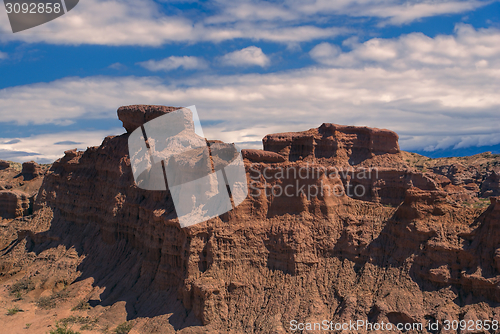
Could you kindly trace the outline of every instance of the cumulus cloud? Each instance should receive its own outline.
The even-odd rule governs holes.
[[[1,20],[0,25],[0,41],[18,40],[29,42],[45,42],[55,44],[68,44],[72,45],[85,44],[114,45],[159,45],[169,42],[190,40],[194,38],[193,24],[187,19],[163,15],[158,5],[150,0],[88,0],[80,1],[76,8],[67,14],[42,26],[18,33],[12,34],[8,20]],[[0,14],[6,16],[3,5]]]
[[[127,65],[126,67],[125,65],[118,62],[117,62],[115,63],[114,63],[108,66],[108,68],[116,70],[123,70],[127,69]]]
[[[235,51],[227,54],[221,57],[221,61],[224,65],[235,66],[256,66],[265,67],[270,64],[270,59],[263,53],[262,49],[255,46],[251,46],[241,50]]]
[[[363,43],[351,43],[352,51],[342,53],[338,47],[327,43],[322,43],[313,48],[310,52],[311,57],[321,64],[338,67],[359,67],[374,66],[397,69],[432,67],[436,68],[451,67],[495,68],[500,66],[500,31],[492,28],[475,30],[471,25],[458,24],[455,29],[455,35],[441,35],[431,38],[421,33],[413,33],[392,39],[373,38]]]
[[[18,33],[12,34],[8,20],[1,20],[0,25],[0,41],[44,42],[54,44],[81,45],[79,44],[157,46],[177,42],[191,42],[208,41],[217,42],[239,38],[246,38],[258,40],[266,40],[284,43],[309,41],[320,38],[333,37],[345,32],[345,29],[333,27],[318,27],[305,24],[296,26],[282,26],[272,22],[262,25],[257,25],[240,22],[236,24],[212,24],[205,19],[194,21],[192,17],[172,16],[165,15],[162,6],[151,0],[81,0],[76,8],[67,14],[42,26]],[[5,8],[0,5],[0,15],[6,16]]]
[[[94,146],[98,146],[106,136],[122,133],[123,131],[119,129],[111,129],[104,131],[86,131],[66,132],[38,135],[27,137],[12,139],[0,138],[0,159],[13,161],[24,162],[30,160],[34,160],[40,163],[50,163],[60,158],[64,155],[64,151],[76,148],[80,150],[84,150],[88,147]]]
[[[199,69],[208,68],[207,64],[204,59],[198,57],[190,56],[186,56],[180,57],[176,56],[172,56],[158,61],[154,60],[150,60],[143,62],[137,63],[141,66],[151,71],[168,71],[180,68],[181,67],[187,70]]]
[[[78,45],[83,44],[106,45],[128,45],[157,46],[169,43],[184,42],[190,43],[204,41],[217,42],[241,38],[270,41],[289,44],[310,41],[322,38],[332,38],[349,31],[342,27],[324,25],[335,15],[353,17],[374,17],[380,19],[385,24],[397,24],[408,23],[421,18],[439,15],[467,12],[488,4],[491,1],[469,0],[446,0],[434,1],[416,0],[409,3],[396,0],[345,0],[341,1],[319,0],[306,1],[298,0],[291,0],[274,3],[263,1],[240,1],[220,0],[199,6],[209,6],[209,10],[201,11],[194,18],[191,13],[184,15],[171,15],[161,3],[176,7],[175,3],[163,1],[159,3],[152,0],[87,0],[79,2],[78,6],[67,14],[41,26],[12,35],[8,20],[1,20],[0,25],[0,42],[21,41],[33,43],[42,42],[54,44]],[[0,15],[6,17],[5,8],[0,5]],[[318,25],[310,22],[323,22]]]
[[[337,65],[313,67],[283,72],[229,76],[205,75],[168,83],[159,78],[109,77],[68,78],[47,83],[14,87],[0,90],[0,114],[3,122],[11,122],[13,126],[27,124],[66,124],[84,119],[116,118],[116,108],[128,104],[156,104],[182,106],[196,104],[207,138],[241,143],[243,147],[256,147],[260,138],[269,133],[288,131],[299,131],[318,126],[324,122],[387,128],[395,131],[401,135],[400,145],[403,149],[414,150],[498,144],[500,97],[498,90],[500,83],[500,51],[497,47],[500,31],[493,29],[475,30],[467,26],[459,26],[454,35],[431,38],[415,34],[355,46],[351,52],[344,53],[328,44],[320,44],[312,54],[326,59],[330,53],[334,59],[349,58],[348,66]],[[432,56],[444,65],[437,66],[426,58]],[[74,138],[59,138],[52,143],[69,140],[83,142]],[[371,56],[371,63],[363,65],[360,60]],[[416,38],[417,44],[407,42]]]
[[[274,3],[259,0],[245,1],[217,0],[222,9],[220,13],[210,17],[207,21],[213,23],[244,21],[260,22],[265,21],[298,21],[318,17],[324,17],[334,15],[341,15],[355,17],[373,17],[383,19],[382,24],[394,24],[398,25],[412,22],[418,19],[446,14],[453,14],[462,13],[473,10],[491,3],[490,1],[470,0],[447,0],[433,1],[417,0],[409,2],[397,0],[345,0],[341,1],[321,0],[304,1],[300,0],[287,0]]]
[[[310,56],[318,62],[323,64],[332,65],[332,59],[334,59],[341,53],[341,49],[337,45],[333,45],[327,42],[323,42],[315,46],[310,52]]]
[[[395,24],[400,24],[409,23],[422,18],[447,14],[455,14],[462,13],[476,9],[490,3],[489,1],[476,1],[435,1],[431,2],[425,1],[419,1],[411,3],[407,3],[403,4],[392,1],[386,1],[386,5],[380,7],[375,4],[375,0],[372,5],[359,12],[364,16],[374,16],[388,19],[386,23]]]
[[[124,104],[136,104],[141,101],[152,103],[155,99],[150,89],[162,85],[159,78],[141,78],[133,77],[117,78],[103,77],[73,78],[69,77],[48,83],[41,83],[7,88],[0,90],[0,113],[2,122],[14,122],[21,125],[36,124],[47,124],[68,125],[73,123],[78,119],[94,119],[115,118],[117,106]]]

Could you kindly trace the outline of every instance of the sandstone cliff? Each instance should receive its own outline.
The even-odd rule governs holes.
[[[326,124],[306,132],[269,135],[263,139],[265,151],[251,150],[243,151],[250,189],[249,197],[234,210],[201,224],[181,229],[168,191],[144,191],[134,185],[127,145],[128,133],[145,121],[176,108],[149,106],[120,107],[119,116],[128,132],[120,136],[106,138],[101,145],[82,152],[70,151],[52,165],[37,196],[34,215],[2,253],[0,265],[4,279],[30,279],[36,289],[28,295],[37,298],[47,291],[67,291],[69,296],[88,302],[90,309],[83,314],[96,317],[101,323],[116,326],[110,316],[132,321],[135,333],[224,333],[290,333],[290,321],[308,322],[361,320],[403,323],[469,319],[500,319],[500,259],[500,199],[492,196],[484,206],[480,196],[498,191],[497,174],[486,177],[473,194],[467,185],[479,181],[466,175],[461,169],[442,169],[437,173],[419,170],[400,153],[396,134],[391,131]],[[289,185],[301,189],[338,189],[337,194],[290,192],[291,196],[279,196],[273,192],[278,184],[282,189]],[[361,196],[349,196],[347,187],[361,184],[367,191]],[[301,178],[285,171],[299,169],[310,177]],[[376,167],[369,177],[360,173]],[[469,205],[473,198],[481,205]]]

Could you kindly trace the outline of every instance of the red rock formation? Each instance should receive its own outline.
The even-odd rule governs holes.
[[[0,170],[5,169],[10,167],[10,163],[8,161],[0,160]]]
[[[21,191],[17,190],[0,190],[0,217],[7,218],[13,218],[20,217],[24,215],[27,215],[30,207],[30,200],[29,195]]]
[[[180,108],[180,107],[153,106],[149,105],[131,105],[129,106],[123,106],[118,109],[118,117],[122,122],[125,129],[130,133],[143,124],[155,118],[165,114],[176,110]]]
[[[24,162],[22,165],[22,170],[21,172],[25,180],[30,180],[37,177],[41,175],[42,173],[41,167],[37,163],[33,161],[28,161],[30,162]]]
[[[498,168],[494,170],[485,178],[485,179],[483,183],[481,183],[480,187],[482,196],[484,197],[493,196],[500,196],[500,169]]]
[[[49,249],[63,246],[67,249],[74,247],[84,258],[78,269],[83,277],[93,277],[97,293],[88,296],[94,304],[108,305],[125,300],[129,318],[164,316],[178,329],[193,333],[199,330],[242,333],[284,333],[290,331],[290,321],[317,322],[326,319],[337,322],[361,319],[373,322],[426,322],[430,319],[445,320],[477,317],[477,312],[486,319],[498,319],[500,313],[498,287],[499,273],[498,199],[493,199],[488,209],[466,208],[455,202],[443,188],[450,185],[445,179],[406,168],[401,160],[395,134],[385,130],[325,125],[302,133],[271,135],[264,138],[265,148],[289,159],[279,163],[276,155],[253,151],[244,153],[250,196],[237,209],[205,222],[181,230],[168,191],[144,191],[134,186],[127,145],[128,134],[106,138],[101,145],[83,152],[69,151],[54,164],[45,179],[37,199],[37,232],[48,226],[45,231],[28,235],[27,248],[41,256]],[[354,164],[357,172],[378,162],[383,163],[377,177],[330,175],[335,167],[348,167]],[[147,106],[130,108],[121,118],[128,133],[148,117]],[[370,190],[366,198],[354,199],[345,194],[347,181],[361,184]],[[321,186],[341,192],[312,194],[299,189],[314,190]],[[280,189],[290,189],[289,195],[277,194]],[[386,200],[398,208],[381,205]],[[201,329],[190,325],[204,325]]]
[[[243,149],[241,152],[243,157],[251,161],[256,162],[266,162],[270,163],[283,162],[285,161],[285,158],[281,155],[273,152],[253,149]]]
[[[377,155],[391,154],[394,159],[400,160],[402,158],[394,156],[400,153],[397,134],[388,130],[363,127],[345,126],[327,123],[325,123],[317,129],[312,129],[302,132],[290,133],[283,133],[267,135],[263,140],[264,150],[278,153],[286,157],[291,161],[306,159],[336,158],[336,162],[343,165],[348,164],[353,165],[358,164]]]

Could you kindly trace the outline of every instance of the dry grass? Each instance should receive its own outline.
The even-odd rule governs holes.
[[[56,307],[57,302],[61,300],[65,300],[68,296],[68,291],[64,290],[47,297],[40,297],[36,303],[39,308],[46,309],[51,309]]]

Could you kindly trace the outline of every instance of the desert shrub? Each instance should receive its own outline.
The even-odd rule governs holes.
[[[22,279],[14,283],[10,288],[10,293],[16,296],[16,297],[20,294],[25,293],[31,291],[35,289],[35,284],[30,280],[32,279]]]
[[[87,301],[83,300],[81,300],[76,306],[71,309],[72,311],[79,310],[86,310],[91,308],[89,303]]]
[[[93,330],[96,325],[98,321],[98,319],[89,317],[85,317],[77,316],[79,317],[71,316],[66,318],[60,320],[60,321],[63,325],[74,324],[78,324],[83,325],[79,328],[82,330]]]
[[[114,331],[117,334],[125,334],[129,333],[133,326],[133,324],[129,322],[125,322],[117,326]]]
[[[62,300],[66,299],[69,293],[65,290],[61,291],[48,297],[40,297],[36,303],[38,307],[45,309],[50,309],[55,307],[56,305],[57,300]]]
[[[485,208],[489,206],[490,205],[490,201],[489,198],[480,198],[478,202],[474,203],[473,206],[475,208]]]
[[[12,308],[7,309],[7,315],[12,315],[16,314],[21,311],[23,311],[17,306],[15,306]]]
[[[48,309],[55,308],[56,304],[56,303],[55,299],[51,296],[47,297],[42,297],[38,299],[36,303],[38,307],[44,309]]]
[[[62,325],[62,326],[58,323],[56,323],[56,327],[55,329],[50,331],[49,333],[52,334],[80,334],[80,332],[76,332],[71,329],[68,328],[66,324]]]
[[[23,298],[23,296],[21,292],[20,291],[16,291],[18,292],[15,292],[14,297],[15,295],[16,300],[22,300]]]

